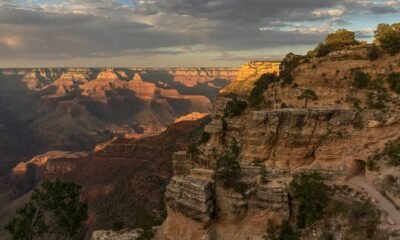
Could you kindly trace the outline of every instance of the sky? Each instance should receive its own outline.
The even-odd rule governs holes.
[[[400,22],[400,0],[170,0],[0,0],[0,67],[176,67],[239,66],[250,60],[280,60],[289,52],[303,54],[310,50],[330,32],[343,28],[355,31],[360,40],[371,41],[374,31],[379,23],[389,23]]]

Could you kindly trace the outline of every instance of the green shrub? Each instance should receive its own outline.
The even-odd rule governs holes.
[[[366,89],[368,87],[371,80],[371,77],[367,74],[361,71],[357,71],[355,74],[353,84],[353,86],[359,89]]]
[[[374,239],[373,237],[375,236],[377,231],[377,227],[379,223],[379,215],[376,209],[373,204],[368,201],[364,202],[357,202],[353,203],[350,209],[349,216],[349,222],[350,232],[353,233],[358,234],[359,236],[363,235],[367,238],[364,239]]]
[[[251,106],[256,106],[262,103],[264,99],[263,93],[268,89],[269,84],[270,84],[279,80],[276,74],[269,73],[267,74],[263,74],[255,83],[255,85],[252,90],[249,97],[248,101]]]
[[[380,52],[378,47],[375,44],[368,48],[368,50],[367,55],[369,60],[372,61],[373,61],[377,60],[380,56]]]
[[[219,179],[221,179],[223,183],[225,188],[233,188],[237,185],[239,184],[238,179],[240,175],[241,169],[240,165],[237,159],[240,153],[240,148],[236,140],[233,140],[231,144],[229,145],[228,149],[226,149],[224,154],[218,161],[218,167],[221,168],[221,169],[218,175]]]
[[[297,204],[297,217],[296,215],[297,223],[297,227],[304,228],[314,223],[323,217],[325,207],[327,206],[329,201],[328,194],[328,186],[324,184],[322,176],[318,172],[314,172],[309,174],[302,173],[301,175],[295,176],[290,185],[290,190],[293,195],[292,198]]]
[[[375,32],[375,39],[386,52],[392,55],[395,55],[400,52],[400,23],[390,25],[388,24],[379,24],[376,31]]]
[[[290,221],[284,220],[281,225],[281,226],[277,225],[276,223],[271,220],[268,220],[267,227],[267,234],[262,238],[265,240],[299,240],[300,238],[300,234],[293,228],[289,222]]]
[[[191,159],[196,159],[200,153],[200,150],[198,149],[198,145],[194,143],[191,143],[188,148],[187,152],[188,154]]]
[[[391,90],[395,91],[398,94],[400,94],[400,73],[392,73],[388,76],[387,80],[390,86]]]
[[[233,187],[233,188],[235,191],[236,192],[242,194],[240,195],[245,195],[246,191],[249,189],[249,185],[247,183],[239,181],[236,181],[236,182]]]
[[[366,164],[366,166],[367,170],[371,171],[375,171],[379,170],[379,168],[376,161],[376,158],[372,157],[374,156],[369,156],[371,157],[368,157]]]
[[[294,53],[289,53],[282,62],[282,66],[283,66],[282,70],[280,72],[279,76],[282,81],[283,85],[288,84],[292,84],[293,80],[292,71],[300,64],[302,59],[305,59],[304,56],[298,55],[292,54]]]
[[[299,234],[290,224],[286,219],[282,224],[280,234],[278,240],[299,240],[300,238]]]
[[[228,117],[228,118],[240,116],[246,109],[248,106],[248,105],[246,101],[239,100],[236,98],[235,97],[232,101],[228,102],[225,108],[224,117]]]
[[[323,57],[334,51],[340,50],[347,46],[354,45],[358,44],[358,42],[355,38],[355,33],[344,29],[341,29],[337,31],[328,35],[325,39],[324,43],[320,43],[310,54],[310,55],[318,57]]]
[[[400,137],[399,139],[392,141],[386,144],[385,149],[385,153],[388,157],[391,165],[396,166],[400,166]]]
[[[198,143],[202,144],[206,143],[210,140],[211,136],[209,133],[203,131],[200,138],[200,142]]]

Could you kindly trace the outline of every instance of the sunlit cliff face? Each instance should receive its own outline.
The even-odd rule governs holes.
[[[191,0],[151,1],[130,0],[100,1],[85,0],[81,1],[41,0],[30,1],[26,0],[2,0],[0,4],[0,66],[7,67],[40,66],[152,66],[238,66],[249,60],[281,59],[287,52],[305,53],[310,46],[320,42],[325,34],[341,28],[357,31],[358,37],[368,40],[379,22],[394,22],[399,14],[399,1],[386,1],[376,0],[358,1],[354,0],[344,1],[339,0],[325,1],[310,0],[288,1],[267,0],[263,1],[221,0],[196,2]]]

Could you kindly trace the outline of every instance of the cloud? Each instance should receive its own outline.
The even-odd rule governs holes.
[[[353,15],[361,14],[385,14],[399,11],[400,1],[335,0],[174,0],[41,0],[0,0],[0,60],[17,59],[46,60],[84,58],[102,59],[129,56],[136,56],[139,62],[141,57],[162,56],[177,57],[208,53],[217,60],[227,60],[220,53],[224,52],[236,59],[242,59],[237,54],[246,52],[254,54],[255,51],[277,47],[281,48],[282,53],[270,54],[270,57],[284,55],[285,46],[297,47],[295,46],[314,45],[323,39],[325,34],[340,27],[349,26]],[[369,36],[370,32],[360,31],[359,36]],[[247,59],[252,57],[245,54]],[[209,61],[209,57],[203,59]]]

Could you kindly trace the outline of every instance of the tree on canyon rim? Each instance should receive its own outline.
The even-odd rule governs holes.
[[[307,108],[308,100],[312,100],[314,101],[318,99],[318,98],[316,94],[313,90],[309,89],[305,89],[307,90],[304,90],[302,94],[297,98],[300,99],[304,99],[305,101],[305,108]]]
[[[52,239],[79,239],[83,229],[83,223],[88,217],[88,205],[79,199],[81,187],[73,182],[62,182],[58,180],[52,182],[46,180],[40,187],[34,190],[30,197],[30,201],[21,208],[17,209],[17,216],[8,223],[5,228],[8,230],[14,240]]]

